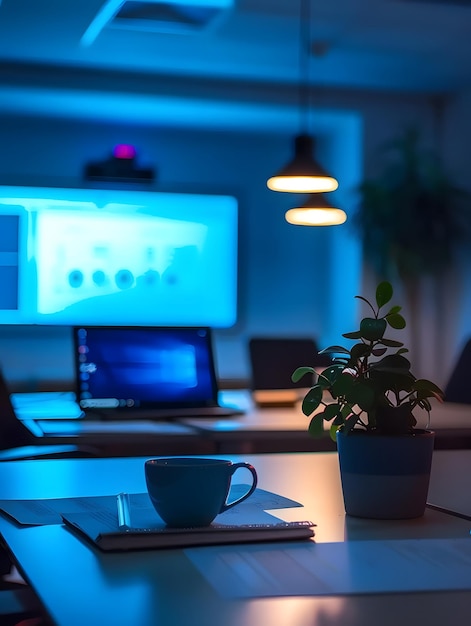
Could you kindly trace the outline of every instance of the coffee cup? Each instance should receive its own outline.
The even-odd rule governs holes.
[[[148,494],[157,513],[169,527],[200,527],[210,525],[217,515],[237,505],[249,497],[255,490],[257,483],[257,472],[251,464],[244,462],[233,463],[229,460],[191,457],[152,458],[145,462],[145,476]],[[233,474],[241,468],[246,468],[252,474],[252,484],[244,495],[232,501],[227,502]]]

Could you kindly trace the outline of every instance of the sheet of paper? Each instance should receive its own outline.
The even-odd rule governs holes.
[[[117,510],[116,495],[106,496],[32,500],[0,500],[0,509],[21,524],[26,525],[39,525],[58,524],[62,523],[61,513],[98,512],[109,512],[115,515]],[[224,515],[241,515],[244,509],[254,517],[256,510],[262,512],[266,510],[301,507],[300,503],[271,492],[257,488],[253,494],[245,501],[228,511]],[[146,492],[139,494],[130,494],[130,500],[133,518],[133,525],[137,525],[137,520],[146,526],[150,517],[157,515]],[[230,502],[242,496],[250,488],[246,484],[234,484],[231,488],[228,501]],[[252,519],[252,523],[258,523]]]
[[[84,512],[107,511],[117,512],[116,495],[114,496],[103,496],[93,497],[71,498],[27,500],[0,500],[0,509],[12,517],[19,523],[25,525],[39,525],[62,524],[61,512],[75,513]],[[147,504],[150,504],[147,494],[131,494],[131,502],[133,507],[141,506],[141,500],[146,500]]]
[[[471,537],[456,539],[418,539],[383,541],[355,541],[335,543],[319,543],[309,542],[280,546],[267,545],[210,547],[203,551],[189,548],[184,552],[204,578],[225,598],[250,598],[279,596],[322,595],[459,590],[471,590]]]

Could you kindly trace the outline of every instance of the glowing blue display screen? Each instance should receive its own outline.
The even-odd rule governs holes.
[[[78,385],[77,392],[81,408],[113,408],[124,409],[137,407],[200,406],[216,402],[217,394],[209,330],[202,328],[132,328],[81,327],[74,329],[75,354]]]
[[[2,286],[0,301],[0,323],[21,324],[167,325],[229,327],[235,323],[237,312],[237,202],[234,197],[226,196],[111,190],[0,187],[0,278]]]

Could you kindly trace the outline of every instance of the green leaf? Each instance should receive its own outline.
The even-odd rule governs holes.
[[[394,315],[398,313],[402,310],[402,307],[397,305],[396,305],[392,307],[391,308],[385,317],[387,317],[390,315]]]
[[[437,385],[430,381],[425,379],[419,379],[414,382],[413,389],[416,390],[418,399],[421,400],[428,397],[434,397],[443,402],[444,392]]]
[[[389,371],[398,369],[408,371],[411,365],[408,359],[407,359],[401,354],[398,353],[394,354],[387,355],[381,359],[381,360],[371,364],[371,369],[379,371]]]
[[[339,405],[337,403],[333,403],[327,405],[324,410],[323,415],[323,420],[329,421],[335,418],[339,417],[341,421],[335,423],[343,423],[343,417],[342,417]]]
[[[344,369],[350,361],[350,354],[346,355],[348,356],[337,356],[332,359],[332,363],[336,365],[341,365]]]
[[[351,348],[350,352],[352,359],[352,360],[356,361],[362,357],[369,355],[371,348],[367,345],[363,343],[357,343]]]
[[[343,372],[344,368],[344,364],[333,364],[327,368],[319,375],[317,384],[325,388],[330,387],[335,381],[339,375]]]
[[[403,342],[398,341],[389,339],[382,338],[378,343],[380,343],[388,347],[401,347],[404,345]]]
[[[342,417],[344,421],[349,417],[353,410],[353,409],[352,405],[347,403],[343,407],[342,405],[341,411]]]
[[[352,375],[348,374],[342,374],[338,376],[332,386],[332,392],[335,397],[345,396],[350,393],[355,384],[355,379]]]
[[[296,383],[300,380],[307,374],[315,374],[315,369],[311,367],[307,367],[303,366],[304,367],[298,367],[293,373],[291,377],[292,382]]]
[[[406,322],[403,316],[399,314],[394,314],[392,315],[387,315],[385,319],[390,326],[395,329],[401,329],[405,328],[406,324]]]
[[[314,437],[318,437],[324,435],[324,429],[322,413],[317,414],[311,419],[308,430],[310,436]]]
[[[353,331],[355,332],[351,332],[342,334],[342,336],[348,339],[358,339],[362,336],[360,331]]]
[[[414,385],[415,389],[424,389],[432,391],[439,394],[443,394],[443,392],[440,387],[439,387],[434,383],[428,380],[424,379],[417,379]]]
[[[362,318],[360,325],[361,337],[369,341],[379,341],[383,336],[387,326],[385,319],[379,318],[380,319],[372,318]]]
[[[408,392],[413,391],[414,377],[407,369],[391,368],[385,368],[377,370],[371,370],[369,380],[378,395],[383,395],[388,389],[396,392],[403,390]]]
[[[356,414],[351,414],[346,420],[344,424],[344,430],[345,434],[347,434],[351,431],[358,421],[360,416]]]
[[[339,427],[337,424],[333,423],[330,428],[329,434],[330,432],[330,437],[336,444],[337,439],[336,436],[337,430],[338,432]]]
[[[346,396],[347,401],[352,405],[358,405],[362,410],[366,411],[374,404],[375,398],[375,394],[373,389],[370,384],[366,384],[362,382],[356,382],[354,386],[350,389]]]
[[[304,415],[309,416],[318,408],[321,403],[323,394],[323,390],[321,386],[315,384],[306,394],[302,402],[302,411]]]
[[[349,350],[348,350],[344,347],[336,345],[332,346],[330,346],[320,351],[319,354],[337,353],[344,354],[349,354]]]
[[[376,301],[378,308],[380,308],[390,301],[392,297],[393,293],[393,289],[391,284],[387,281],[383,281],[377,286],[376,293]]]
[[[385,347],[381,348],[376,348],[372,350],[372,355],[376,357],[378,357],[382,356],[386,353],[387,349],[388,348]]]

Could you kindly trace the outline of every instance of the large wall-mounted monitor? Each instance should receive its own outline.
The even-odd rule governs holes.
[[[175,325],[203,325],[215,327],[230,327],[235,323],[237,312],[237,277],[238,209],[236,200],[233,196],[168,193],[163,192],[2,186],[0,190],[0,323],[14,324]]]

